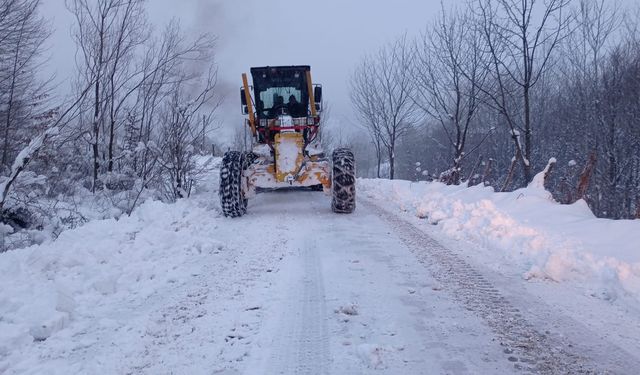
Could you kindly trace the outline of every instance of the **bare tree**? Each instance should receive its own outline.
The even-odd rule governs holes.
[[[39,114],[48,111],[42,107],[46,104],[49,87],[49,81],[39,82],[35,77],[34,72],[46,61],[41,58],[44,43],[51,34],[49,26],[38,12],[40,0],[15,0],[11,1],[3,1],[0,7],[0,66],[0,112],[2,119],[0,127],[2,143],[1,163],[6,169],[10,166],[18,151],[28,143],[31,136],[41,131],[34,120]]]
[[[145,0],[69,0],[69,7],[76,17],[77,27],[75,35],[79,50],[78,66],[81,72],[81,82],[94,81],[94,90],[86,109],[91,108],[92,118],[85,121],[90,127],[93,167],[92,189],[95,193],[100,173],[107,173],[112,178],[128,180],[135,176],[146,179],[150,172],[149,165],[156,165],[150,146],[154,124],[158,121],[159,110],[170,97],[175,83],[192,79],[192,75],[184,73],[189,61],[199,63],[209,57],[215,38],[208,35],[201,35],[192,41],[187,41],[175,20],[168,25],[160,39],[152,39],[144,10]],[[121,166],[115,174],[115,161],[131,170],[123,175]],[[117,150],[119,136],[121,140],[121,150]]]
[[[573,82],[574,86],[571,96],[575,106],[580,109],[574,114],[573,129],[580,129],[577,137],[573,131],[574,147],[584,154],[577,157],[585,162],[585,171],[579,181],[577,198],[589,198],[586,193],[592,174],[590,170],[597,166],[596,178],[600,179],[598,175],[607,174],[605,170],[614,171],[616,163],[615,152],[614,122],[607,123],[605,103],[609,94],[601,89],[606,71],[606,55],[610,53],[623,21],[620,12],[620,5],[615,1],[593,0],[580,0],[574,11],[574,18],[576,22],[575,30],[569,37],[565,47],[565,59],[567,63],[563,65],[563,78]],[[597,199],[591,202],[596,210],[606,209],[603,201]],[[598,184],[598,190],[607,185],[609,190],[614,189],[611,185],[612,178],[608,184]],[[608,137],[599,136],[603,129],[608,129]],[[600,191],[598,195],[611,195]]]
[[[389,161],[389,178],[393,179],[395,175],[396,145],[405,132],[416,123],[418,115],[417,107],[412,98],[414,94],[415,86],[411,68],[414,56],[414,50],[409,46],[406,35],[384,46],[375,54],[365,57],[351,78],[351,101],[362,123],[368,130],[377,153],[379,165],[383,149]]]
[[[114,145],[117,113],[132,90],[126,90],[123,86],[132,79],[131,63],[136,47],[143,43],[147,34],[144,19],[144,0],[69,0],[67,6],[76,18],[77,27],[75,37],[79,50],[77,65],[81,73],[81,82],[93,82],[94,89],[92,98],[91,143],[93,155],[93,191],[95,192],[100,166],[100,148],[103,138],[106,145],[107,171],[113,170]]]
[[[330,127],[332,115],[332,106],[329,102],[325,100],[323,104],[322,112],[321,121],[319,125],[318,132],[316,139],[320,144],[325,153],[327,153],[335,147],[335,141],[336,143],[335,135]]]
[[[376,177],[381,179],[382,147],[382,134],[381,130],[382,126],[382,119],[380,115],[380,109],[377,101],[375,80],[376,70],[371,57],[367,56],[363,60],[353,74],[350,81],[351,99],[352,104],[356,110],[356,113],[360,122],[368,134],[374,147],[377,165]]]
[[[14,188],[19,176],[25,171],[27,167],[49,141],[57,136],[64,127],[67,126],[72,119],[77,116],[80,104],[88,92],[92,85],[88,85],[74,102],[67,105],[61,114],[57,109],[52,109],[47,117],[52,121],[46,121],[44,129],[31,140],[28,145],[21,150],[15,159],[12,166],[8,177],[7,177],[0,182],[0,216],[3,220],[4,211],[3,210],[12,190]]]
[[[465,12],[442,18],[429,32],[419,36],[413,72],[417,82],[412,95],[422,113],[427,113],[425,127],[413,127],[400,138],[397,177],[411,179],[432,178],[445,172],[447,177],[460,178],[446,172],[463,167],[455,162],[474,151],[472,144],[480,145],[474,169],[464,174],[477,182],[484,182],[506,191],[515,180],[520,187],[530,179],[536,165],[556,156],[558,161],[552,174],[548,175],[546,187],[561,201],[568,203],[584,198],[597,216],[615,218],[634,218],[640,214],[640,157],[637,151],[640,147],[640,7],[623,8],[616,0],[474,0],[466,3],[476,22],[463,18]],[[385,110],[389,109],[384,100],[385,90],[376,77],[382,76],[378,55],[368,55],[358,66],[351,81],[352,101],[362,124],[366,126],[372,140],[380,141],[381,148],[386,155]],[[485,74],[474,80],[474,68]],[[464,154],[456,152],[464,145]],[[501,127],[505,132],[490,131]]]
[[[570,18],[566,14],[565,9],[571,0],[532,0],[528,1],[512,0],[476,0],[475,5],[479,12],[479,26],[490,54],[493,71],[492,81],[493,85],[483,88],[484,93],[490,97],[488,103],[503,116],[512,137],[515,151],[514,161],[520,161],[526,184],[532,179],[532,160],[534,149],[533,139],[532,90],[550,66],[552,54],[568,31]],[[524,145],[520,140],[524,137]]]
[[[159,158],[160,165],[168,178],[168,185],[167,194],[170,201],[189,196],[193,176],[192,174],[196,168],[194,157],[200,140],[200,112],[204,110],[208,114],[204,117],[211,117],[219,105],[216,96],[217,71],[213,66],[203,78],[204,84],[196,91],[192,80],[201,76],[181,77],[173,85],[171,98],[165,105],[161,131],[159,135]]]
[[[145,52],[142,61],[140,62],[142,75],[134,86],[136,100],[129,110],[127,131],[128,135],[128,148],[134,155],[131,161],[133,169],[137,176],[145,179],[151,170],[150,166],[155,164],[154,157],[155,153],[151,149],[155,124],[159,122],[158,118],[161,109],[165,102],[170,99],[175,82],[185,79],[183,72],[183,61],[205,61],[209,59],[213,46],[214,38],[208,35],[201,35],[193,41],[186,41],[177,22],[173,20],[166,28],[160,40],[152,42]]]
[[[461,172],[464,159],[480,145],[476,144],[471,152],[467,152],[468,133],[473,130],[481,132],[476,121],[476,114],[482,100],[480,87],[483,87],[490,69],[489,55],[482,47],[482,33],[473,27],[473,19],[470,12],[447,14],[443,6],[441,15],[433,26],[416,40],[416,62],[413,69],[416,79],[415,102],[427,115],[441,126],[446,136],[451,149],[452,165],[444,175],[445,183],[458,184],[461,178]]]

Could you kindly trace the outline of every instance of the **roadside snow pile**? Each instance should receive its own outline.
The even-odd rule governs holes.
[[[111,219],[90,222],[79,228],[62,233],[57,240],[0,255],[0,374],[10,366],[16,371],[30,369],[32,365],[22,359],[20,353],[35,341],[54,340],[54,334],[74,323],[81,338],[90,328],[86,325],[102,324],[117,318],[112,315],[124,301],[143,306],[151,296],[162,294],[165,289],[188,282],[194,276],[205,271],[210,257],[222,249],[222,244],[211,239],[212,220],[202,220],[219,215],[210,208],[196,206],[191,201],[185,200],[170,205],[151,200],[138,208],[131,217],[123,217],[118,221]],[[59,351],[68,353],[79,348],[64,346],[73,341],[60,338]],[[186,231],[184,225],[191,226]],[[132,315],[125,320],[131,321]]]
[[[470,241],[482,245],[473,251],[491,266],[501,268],[505,261],[517,264],[517,271],[526,279],[548,279],[558,282],[575,281],[586,287],[590,295],[606,300],[628,300],[634,303],[640,302],[640,220],[619,220],[597,219],[583,200],[571,205],[561,205],[553,200],[550,193],[544,190],[540,181],[543,175],[538,175],[528,188],[506,193],[495,193],[491,187],[448,186],[438,183],[360,179],[357,186],[365,196],[391,208],[400,209],[439,227],[447,236]]]

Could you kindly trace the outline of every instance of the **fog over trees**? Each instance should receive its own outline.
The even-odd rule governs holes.
[[[614,0],[555,0],[522,2],[511,0],[473,0],[457,6],[444,5],[440,14],[420,35],[401,35],[397,40],[364,57],[352,74],[352,102],[361,126],[370,136],[368,153],[358,155],[361,160],[379,159],[384,173],[373,167],[360,168],[361,175],[418,180],[438,180],[450,184],[490,185],[500,192],[524,187],[553,157],[557,162],[546,183],[557,201],[568,204],[584,198],[597,216],[612,218],[640,218],[640,44],[638,8],[626,9]],[[379,66],[389,66],[393,69],[411,71],[408,82],[400,75],[392,75],[387,85],[410,94],[412,101],[407,107],[419,109],[403,127],[392,154],[377,151],[385,142],[386,133],[380,131],[389,105],[379,82],[384,82]],[[410,67],[406,67],[405,55],[411,55]]]

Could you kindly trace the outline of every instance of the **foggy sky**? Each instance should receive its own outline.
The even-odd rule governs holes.
[[[148,0],[149,18],[159,32],[172,17],[178,17],[184,30],[191,33],[210,32],[218,36],[216,53],[221,89],[226,93],[226,101],[219,114],[218,121],[224,124],[224,134],[231,135],[234,127],[241,127],[238,90],[241,84],[241,73],[247,72],[251,66],[275,65],[311,65],[314,82],[323,84],[325,101],[330,104],[332,126],[353,127],[347,83],[352,70],[362,56],[405,32],[413,35],[424,29],[440,7],[440,0],[397,0],[393,1],[359,0],[319,0],[314,2],[299,0]],[[51,20],[55,32],[50,42],[51,69],[57,76],[61,92],[67,91],[74,71],[75,46],[70,35],[74,20],[64,5],[64,0],[43,0],[43,14]]]
[[[158,33],[174,16],[179,19],[184,30],[192,35],[207,32],[217,35],[216,61],[219,68],[219,87],[227,97],[216,121],[224,125],[223,132],[227,138],[242,124],[239,101],[239,88],[241,84],[241,73],[247,72],[251,66],[277,65],[311,65],[314,82],[323,84],[325,101],[331,108],[331,127],[348,129],[354,125],[348,90],[348,81],[352,71],[363,55],[374,51],[383,44],[405,33],[412,36],[424,30],[440,10],[441,0],[319,0],[315,1],[297,0],[147,0],[150,21]],[[55,32],[50,42],[51,70],[56,73],[60,84],[59,92],[68,92],[69,81],[74,71],[75,46],[70,35],[73,19],[64,5],[64,0],[43,0],[43,14],[51,20]],[[464,0],[443,0],[445,5],[462,4]],[[622,5],[636,4],[639,0],[621,0]]]

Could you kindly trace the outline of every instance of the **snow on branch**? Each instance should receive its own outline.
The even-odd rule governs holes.
[[[527,187],[534,188],[545,189],[545,184],[548,180],[551,172],[553,168],[557,162],[556,158],[550,158],[544,170],[537,174],[532,181]]]
[[[0,210],[3,208],[12,186],[18,177],[37,153],[37,152],[41,150],[47,140],[51,137],[57,135],[59,131],[58,127],[51,127],[31,140],[28,146],[21,150],[14,162],[11,169],[11,172],[7,178],[0,183],[0,191],[3,193],[0,201]]]

